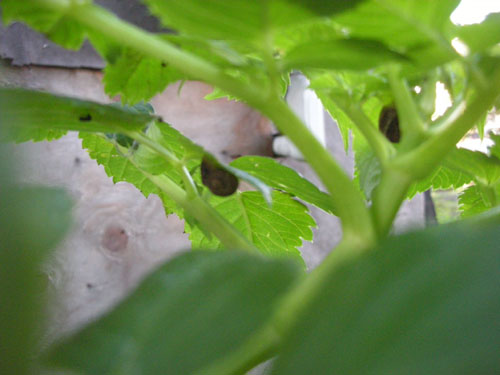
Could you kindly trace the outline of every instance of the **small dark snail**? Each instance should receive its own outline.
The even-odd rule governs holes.
[[[216,160],[212,160],[211,158],[204,156],[201,165],[201,177],[203,185],[207,186],[213,194],[220,196],[228,196],[233,194],[236,190],[238,186],[238,180],[236,176],[219,165]]]
[[[386,137],[390,142],[395,143],[399,143],[400,139],[399,121],[397,112],[395,108],[391,106],[387,106],[382,109],[379,118],[379,129]]]

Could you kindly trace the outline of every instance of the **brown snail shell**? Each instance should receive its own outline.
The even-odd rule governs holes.
[[[201,165],[201,177],[203,185],[207,186],[213,194],[220,196],[228,196],[233,194],[237,189],[239,184],[237,177],[214,162],[205,157],[203,157]]]

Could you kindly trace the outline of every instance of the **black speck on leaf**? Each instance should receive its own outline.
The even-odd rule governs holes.
[[[79,121],[83,122],[87,122],[92,120],[92,116],[89,114],[85,114],[87,115],[83,115],[79,117]]]

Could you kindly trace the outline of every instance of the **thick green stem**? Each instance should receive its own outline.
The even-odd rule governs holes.
[[[390,164],[383,170],[381,180],[379,184],[373,192],[373,202],[371,211],[376,228],[377,234],[379,238],[384,238],[390,231],[392,224],[401,204],[405,200],[406,193],[411,184],[412,180],[406,171],[402,170],[393,169]]]
[[[360,238],[364,238],[367,243],[371,243],[375,237],[373,225],[368,210],[362,197],[352,181],[331,155],[291,110],[281,98],[276,98],[269,101],[262,110],[274,123],[282,133],[286,134],[298,148],[306,160],[318,175],[331,195],[336,212],[342,222],[344,235],[353,233]]]

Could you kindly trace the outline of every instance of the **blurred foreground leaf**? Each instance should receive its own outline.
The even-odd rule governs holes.
[[[226,252],[197,252],[184,254],[163,266],[144,280],[135,292],[110,313],[73,336],[58,344],[50,353],[49,360],[53,364],[92,375],[121,374],[139,374],[148,375],[165,374],[174,375],[205,374],[204,369],[215,365],[247,342],[266,321],[273,311],[280,296],[287,291],[300,272],[293,262],[266,258],[236,251]]]
[[[37,187],[28,187],[22,188],[13,184],[13,177],[7,170],[12,162],[0,146],[0,374],[12,374],[21,375],[30,373],[36,344],[37,331],[43,320],[42,308],[43,304],[43,287],[40,283],[40,266],[65,233],[71,221],[71,204],[67,195],[62,190]]]
[[[500,237],[500,213],[497,209],[496,216],[490,212],[489,222],[467,221],[390,239],[372,252],[365,254],[356,260],[339,266],[325,283],[327,285],[308,308],[286,342],[282,356],[277,360],[273,375],[311,374],[440,374],[500,374],[499,348],[498,313],[500,309],[500,255],[498,248]]]

